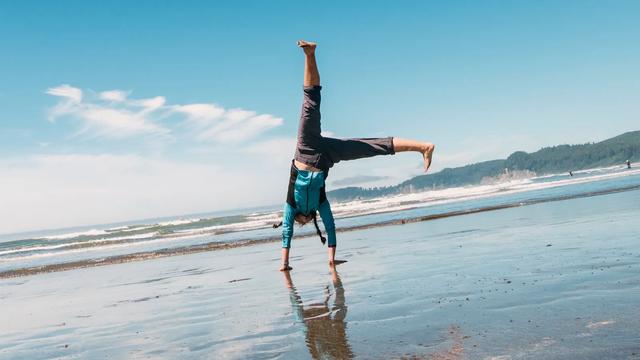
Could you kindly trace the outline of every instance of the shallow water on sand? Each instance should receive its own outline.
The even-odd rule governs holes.
[[[23,359],[76,358],[306,358],[529,359],[634,359],[640,357],[640,190],[548,203],[402,225],[339,234],[339,258],[349,260],[332,273],[327,266],[323,249],[314,237],[293,242],[291,275],[278,272],[279,246],[275,243],[215,252],[0,280],[0,358]]]

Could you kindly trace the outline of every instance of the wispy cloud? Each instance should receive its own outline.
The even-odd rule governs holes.
[[[112,90],[108,91],[105,91],[98,94],[101,99],[106,101],[121,102],[125,101],[129,93],[124,91],[118,90]]]
[[[169,136],[175,133],[177,125],[186,124],[190,135],[200,142],[236,143],[251,139],[268,130],[282,125],[283,119],[270,114],[261,114],[240,108],[228,109],[213,103],[175,104],[167,104],[166,98],[162,96],[140,99],[130,98],[131,91],[110,90],[97,93],[85,91],[67,84],[58,86],[48,89],[46,93],[60,98],[59,102],[48,112],[50,121],[68,117],[80,120],[81,124],[77,134],[109,138],[123,138],[141,135]],[[171,121],[166,120],[170,117]]]
[[[160,108],[164,103],[164,97],[131,101],[127,101],[127,93],[116,90],[102,92],[93,98],[87,99],[81,89],[65,84],[57,87],[49,88],[45,93],[61,98],[58,104],[50,110],[48,118],[52,121],[64,117],[72,117],[81,120],[81,126],[77,134],[87,134],[100,137],[121,138],[143,134],[164,135],[169,134],[170,130],[160,125],[151,117],[152,113]]]
[[[50,88],[45,92],[50,95],[62,97],[67,99],[76,103],[80,103],[82,100],[83,93],[81,89],[73,87],[67,84],[64,84],[57,87]]]
[[[198,134],[198,140],[211,141],[226,143],[240,142],[252,138],[261,133],[267,130],[281,125],[283,120],[268,114],[256,114],[255,112],[238,109],[232,109],[225,112],[221,118],[209,127]]]
[[[185,105],[174,106],[172,111],[185,115],[188,122],[192,125],[192,129],[195,134],[197,139],[201,141],[210,141],[222,143],[235,143],[244,141],[254,137],[268,130],[276,127],[282,125],[284,119],[268,114],[257,114],[256,112],[238,108],[230,109],[226,109],[215,104],[191,104]]]
[[[173,110],[178,113],[184,114],[188,119],[193,121],[198,124],[203,125],[210,125],[214,121],[222,117],[225,112],[225,109],[215,104],[199,103],[194,104],[182,105],[177,105],[173,107]]]
[[[78,107],[82,100],[83,94],[81,89],[73,87],[66,84],[64,84],[57,87],[50,88],[45,92],[50,95],[60,97],[61,99],[58,104],[49,111],[49,121],[55,121],[56,118],[72,112]]]

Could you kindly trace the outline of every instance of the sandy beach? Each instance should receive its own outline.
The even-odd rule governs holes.
[[[234,359],[257,358],[474,359],[640,359],[640,227],[638,223],[640,190],[598,196],[546,203],[409,224],[342,233],[339,240],[339,258],[349,261],[332,272],[326,263],[325,252],[316,238],[294,239],[291,274],[278,273],[279,244],[271,243],[225,250],[0,280],[0,306],[2,310],[0,358],[16,359],[87,358],[225,358]]]

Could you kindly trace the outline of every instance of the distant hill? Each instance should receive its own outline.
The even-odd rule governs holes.
[[[523,151],[514,152],[506,159],[492,160],[454,168],[446,168],[436,173],[417,176],[394,186],[370,188],[354,187],[347,187],[328,192],[329,199],[337,201],[346,201],[361,198],[368,198],[414,192],[434,188],[442,188],[476,184],[503,177],[505,173],[514,174],[540,175],[622,164],[627,160],[634,162],[640,161],[640,131],[629,132],[597,143],[591,143],[576,145],[561,145],[543,148],[533,153],[527,153]]]

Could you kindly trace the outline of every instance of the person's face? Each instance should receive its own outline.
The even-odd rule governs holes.
[[[297,214],[295,217],[295,221],[302,225],[303,225],[313,220],[313,215],[311,214],[307,215],[301,214]]]

